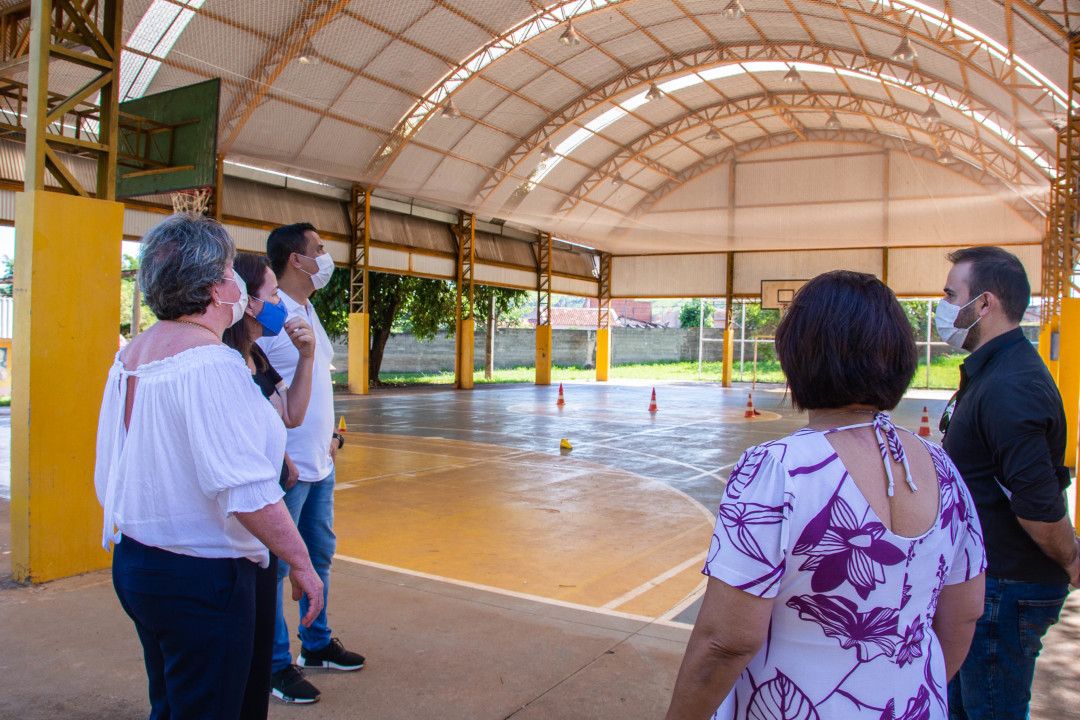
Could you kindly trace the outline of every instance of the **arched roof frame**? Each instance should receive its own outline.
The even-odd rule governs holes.
[[[963,67],[993,80],[1016,96],[1022,91],[1034,91],[1034,102],[1022,101],[1028,107],[1044,106],[1039,110],[1045,117],[1052,113],[1055,101],[1062,110],[1068,107],[1065,95],[1032,66],[974,27],[914,0],[852,0],[850,5],[822,0],[791,0],[797,2],[839,11],[853,31],[860,48],[852,54],[865,57],[867,53],[852,17],[883,25],[895,34],[904,33],[912,39],[953,59]],[[425,94],[399,122],[389,138],[370,160],[364,172],[376,184],[399,153],[442,103],[461,87],[476,77],[489,65],[513,50],[557,27],[565,20],[582,17],[632,0],[565,0],[533,15],[479,49],[448,73]],[[1064,37],[1066,30],[1026,0],[1010,0],[1013,9],[1021,9],[1043,20],[1048,28]],[[1015,74],[1023,74],[1030,84],[1020,85],[1015,81]],[[960,52],[957,47],[962,44],[973,47],[970,53]],[[895,18],[900,12],[908,15],[906,22],[898,22]],[[762,40],[764,44],[777,45],[776,41]],[[755,26],[759,36],[766,36]],[[797,17],[799,12],[789,3]]]
[[[942,102],[953,107],[964,107],[987,118],[1003,128],[1010,122],[994,106],[957,85],[909,66],[883,57],[865,55],[861,52],[803,42],[783,44],[757,42],[696,49],[634,68],[586,94],[577,97],[552,114],[530,134],[519,141],[488,174],[477,193],[477,207],[481,207],[488,197],[508,178],[515,178],[525,183],[534,182],[537,174],[535,168],[525,177],[514,172],[552,136],[567,125],[608,101],[652,83],[718,66],[745,63],[749,61],[777,61],[826,65],[858,75],[860,79],[882,83],[886,88],[897,87],[926,96],[929,101]],[[1054,151],[1030,136],[1026,145],[1036,148],[1044,166],[1049,166]],[[1037,113],[1024,99],[1013,94],[1013,101]],[[857,62],[866,63],[857,70],[844,70]],[[973,131],[980,122],[972,117]],[[1017,163],[1024,162],[1017,149]]]
[[[805,127],[795,113],[808,110],[817,112],[832,111],[883,120],[906,127],[912,144],[928,146],[940,153],[941,145],[917,139],[915,132],[940,139],[949,147],[959,149],[980,160],[985,171],[970,178],[981,184],[998,187],[1003,184],[1010,187],[1023,184],[1022,168],[998,149],[985,142],[978,136],[955,127],[943,126],[930,131],[922,119],[922,111],[865,97],[852,96],[845,93],[808,91],[779,93],[766,91],[696,109],[638,136],[597,165],[595,169],[566,194],[555,213],[557,217],[566,215],[604,180],[612,177],[629,162],[637,162],[652,166],[645,154],[652,147],[671,138],[727,118],[771,112],[780,115],[792,126],[796,142],[804,141],[810,128]],[[1031,181],[1037,181],[1036,177],[1029,176]]]
[[[749,154],[796,143],[802,138],[793,131],[762,136],[738,143],[706,157],[681,171],[676,178],[666,181],[650,192],[625,217],[623,224],[612,229],[608,236],[608,240],[615,240],[630,230],[660,202],[694,179],[718,167]],[[938,160],[937,150],[929,145],[908,142],[903,138],[867,130],[827,130],[814,129],[806,131],[806,142],[840,142],[880,147],[884,149],[901,151],[929,162]],[[998,185],[1013,197],[1005,202],[1024,219],[1038,227],[1045,219],[1045,215],[1024,198],[1016,194],[1006,183],[998,181]],[[978,168],[966,163],[952,163],[946,168],[968,179],[985,184],[985,174]]]

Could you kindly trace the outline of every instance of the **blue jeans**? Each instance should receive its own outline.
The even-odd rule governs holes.
[[[303,648],[314,651],[321,650],[329,644],[331,636],[327,621],[326,603],[328,596],[331,563],[336,549],[336,536],[333,529],[335,473],[332,469],[329,475],[317,482],[298,482],[286,493],[284,501],[306,545],[310,558],[315,570],[324,584],[324,607],[309,628],[300,627],[299,632]],[[279,559],[278,568],[276,621],[272,668],[272,672],[279,672],[292,662],[288,629],[284,616],[282,592],[285,578],[289,571],[289,564]],[[300,618],[307,612],[308,602],[305,596],[299,603]]]
[[[252,658],[255,623],[255,581],[257,566],[245,558],[204,558],[188,556],[145,545],[125,536],[113,549],[113,585],[124,610],[134,622],[143,650],[149,686],[150,720],[235,720],[240,712]]]
[[[987,577],[984,613],[977,623],[970,651],[960,670],[948,685],[950,720],[1026,720],[1036,660],[1042,648],[1042,637],[1057,620],[1068,593],[1068,585],[1027,583]]]

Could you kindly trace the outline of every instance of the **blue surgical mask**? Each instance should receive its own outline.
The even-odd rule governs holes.
[[[268,301],[262,301],[263,307],[254,318],[263,326],[262,337],[275,336],[280,333],[287,318],[288,312],[282,303],[275,304]]]

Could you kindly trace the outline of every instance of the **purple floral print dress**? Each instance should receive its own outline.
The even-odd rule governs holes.
[[[704,573],[755,596],[775,599],[768,638],[762,649],[744,671],[714,717],[759,720],[813,720],[827,718],[863,718],[875,720],[929,720],[947,717],[946,671],[941,646],[931,626],[942,587],[970,580],[985,569],[985,550],[975,506],[953,463],[941,447],[924,442],[932,457],[941,491],[937,519],[925,534],[911,538],[894,535],[880,522],[825,436],[830,431],[801,430],[785,438],[748,449],[732,471],[720,508]],[[873,421],[881,451],[908,466],[897,431],[884,412]]]

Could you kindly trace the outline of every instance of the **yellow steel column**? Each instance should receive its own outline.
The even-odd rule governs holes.
[[[25,190],[16,197],[16,235],[18,239],[13,288],[15,310],[11,423],[11,533],[13,577],[18,582],[42,582],[108,566],[109,558],[101,547],[102,512],[95,495],[93,479],[97,418],[106,372],[118,348],[123,205],[113,201],[115,189],[117,119],[117,85],[123,11],[120,0],[69,0],[54,7],[52,0],[36,0],[32,3],[26,127]],[[81,141],[97,155],[96,188],[83,188],[62,149],[76,141],[54,133],[74,107],[96,122],[96,142]],[[49,95],[49,70],[66,62],[93,69],[97,76],[65,99]],[[45,171],[57,180],[66,194],[44,191]],[[73,301],[87,312],[74,311]],[[96,18],[101,27],[87,25]]]
[[[1060,333],[1060,316],[1052,315],[1048,322],[1040,325],[1039,344],[1039,353],[1053,378],[1058,383],[1059,363],[1059,347],[1055,348],[1055,345],[1059,345]]]
[[[475,329],[474,308],[474,289],[473,274],[475,231],[475,216],[460,211],[458,225],[453,228],[458,240],[457,297],[456,306],[455,363],[455,386],[460,389],[471,389],[474,384],[475,361],[474,334]]]
[[[551,355],[552,345],[551,312],[551,251],[552,239],[549,233],[540,233],[538,237],[537,300],[537,311],[535,369],[535,384],[540,385],[551,385]]]
[[[722,387],[732,387],[733,351],[734,335],[733,331],[734,269],[734,252],[727,252],[727,280],[725,314],[725,322],[723,340],[722,375]]]
[[[1066,465],[1076,468],[1078,421],[1080,414],[1080,298],[1062,298],[1061,303],[1059,366],[1059,387],[1066,415],[1068,438],[1065,461]]]
[[[370,190],[354,185],[352,189],[352,230],[350,264],[350,296],[348,326],[348,383],[350,394],[369,394],[369,361],[370,343],[369,320],[369,275],[368,252],[370,241]]]
[[[610,326],[611,310],[611,271],[612,257],[610,253],[601,252],[599,257],[598,298],[598,325],[596,341],[596,381],[608,381],[611,362],[611,330]]]

